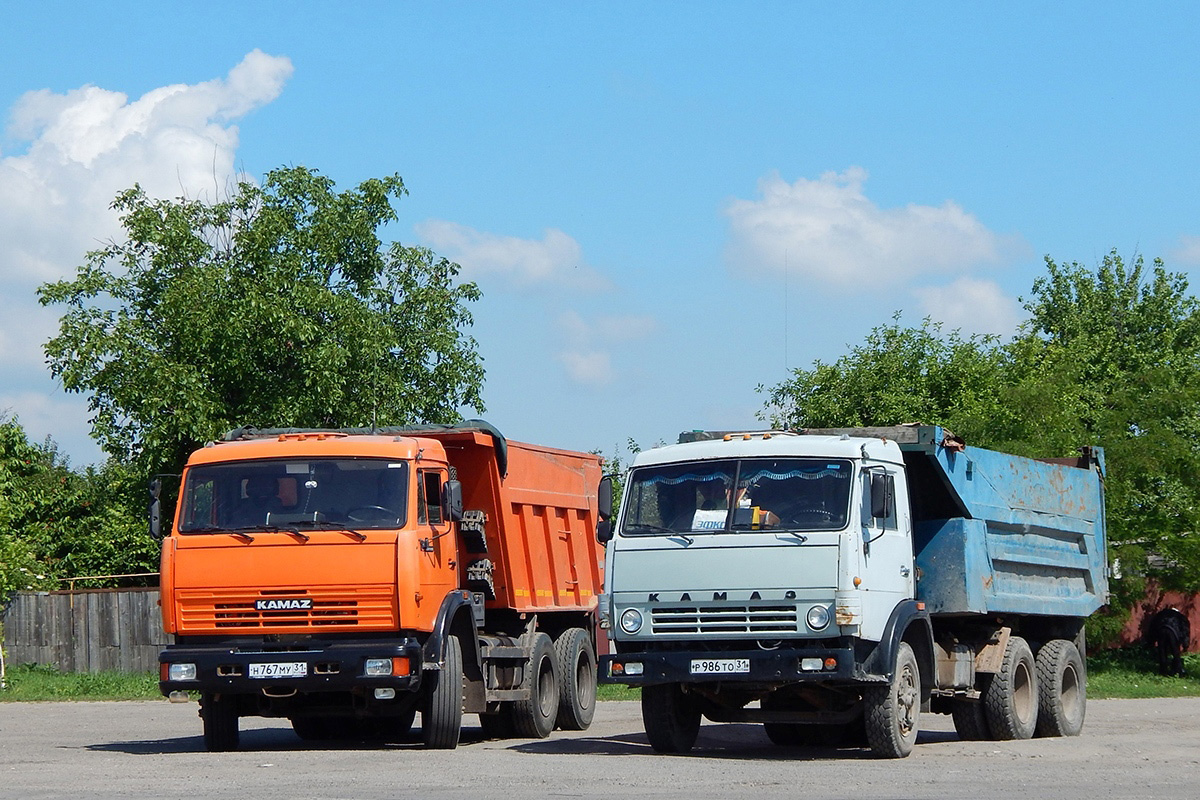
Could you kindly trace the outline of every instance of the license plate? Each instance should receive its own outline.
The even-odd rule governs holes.
[[[272,662],[270,663],[253,663],[249,665],[248,674],[250,678],[264,679],[275,678],[292,678],[303,677],[307,675],[307,662]]]
[[[691,661],[690,670],[691,674],[734,674],[750,672],[750,660],[746,657],[736,659],[695,659]]]

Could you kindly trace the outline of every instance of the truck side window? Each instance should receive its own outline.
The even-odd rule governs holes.
[[[418,523],[438,525],[442,523],[441,498],[441,473],[432,471],[424,471],[420,473],[418,484]]]

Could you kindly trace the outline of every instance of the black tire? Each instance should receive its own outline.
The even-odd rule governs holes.
[[[1000,671],[993,676],[983,696],[984,711],[988,730],[994,740],[1021,740],[1031,738],[1035,730],[1038,716],[1038,693],[1035,661],[1030,647],[1023,638],[1012,636],[1008,641]]]
[[[763,723],[764,730],[769,740],[777,746],[790,747],[799,747],[817,744],[814,727],[810,725],[794,723]]]
[[[554,649],[560,683],[557,724],[560,729],[581,731],[587,729],[593,721],[595,711],[597,670],[595,653],[590,634],[582,628],[570,628],[561,634],[554,644]]]
[[[918,734],[921,703],[921,687],[919,667],[915,654],[908,642],[901,642],[897,650],[892,680],[885,686],[871,686],[864,693],[864,716],[867,738],[870,748],[877,756],[885,758],[902,758],[910,755]]]
[[[1077,736],[1082,730],[1086,709],[1086,674],[1083,660],[1076,646],[1070,640],[1056,639],[1044,644],[1036,656],[1036,667],[1038,694],[1038,710],[1036,732],[1038,736]]]
[[[385,716],[373,717],[360,720],[353,726],[355,731],[354,737],[366,741],[390,743],[396,743],[406,741],[411,730],[415,719],[416,709],[415,705],[406,711],[396,716]]]
[[[442,670],[429,673],[424,706],[422,710],[422,735],[425,746],[430,749],[456,749],[461,733],[463,697],[463,675],[461,647],[458,637],[450,636],[446,641],[445,661]]]
[[[952,716],[955,729],[962,741],[982,741],[991,740],[991,735],[987,727],[987,721],[982,701],[956,700],[952,706]]]
[[[685,694],[679,684],[669,683],[641,687],[641,706],[644,727],[650,744],[655,751],[661,753],[687,753],[694,745],[699,731],[701,715],[699,707],[689,695]]]
[[[295,717],[290,719],[293,730],[300,738],[306,741],[327,741],[344,738],[349,734],[351,720],[345,718],[337,717],[307,717]]]
[[[534,638],[531,655],[522,688],[530,689],[528,699],[515,701],[513,705],[513,719],[515,734],[527,738],[547,738],[554,729],[559,707],[559,678],[556,668],[553,644],[546,633],[537,633]]]
[[[491,739],[504,739],[513,738],[516,734],[516,729],[513,717],[512,703],[504,702],[497,713],[479,715],[481,729],[485,737]]]
[[[224,752],[237,750],[239,745],[239,733],[237,708],[232,697],[220,697],[214,694],[206,693],[201,698],[200,710],[203,726],[203,734],[206,750],[210,752]]]

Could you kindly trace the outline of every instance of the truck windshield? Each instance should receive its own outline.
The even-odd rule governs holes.
[[[188,469],[181,499],[180,533],[212,533],[231,530],[290,528],[394,529],[405,525],[408,490],[408,463],[381,459],[330,458],[324,459],[248,461],[201,465]]]
[[[789,459],[753,459],[699,462],[646,467],[634,470],[630,477],[630,489],[623,513],[623,535],[643,535],[761,530],[839,530],[847,525],[852,471],[849,461],[832,459],[793,458]]]

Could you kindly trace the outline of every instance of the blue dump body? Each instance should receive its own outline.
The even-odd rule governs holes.
[[[899,440],[909,475],[914,518],[914,549],[918,571],[917,595],[932,615],[1009,614],[1086,617],[1106,602],[1108,592],[1103,484],[1103,451],[1088,447],[1079,459],[1056,460],[1054,464],[945,441],[945,431],[934,426],[913,426]]]

